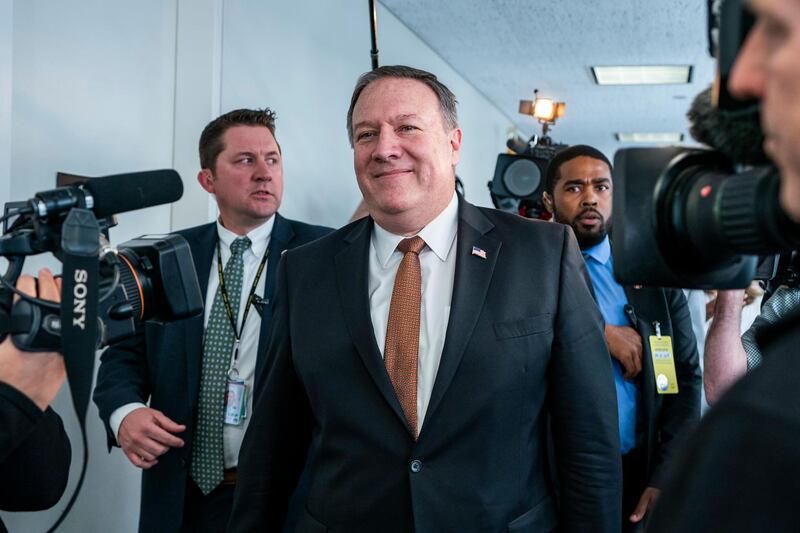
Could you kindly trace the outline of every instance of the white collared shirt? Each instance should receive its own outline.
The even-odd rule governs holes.
[[[240,426],[224,425],[223,433],[224,463],[225,468],[235,468],[238,464],[238,454],[245,431],[252,416],[253,386],[261,322],[261,317],[252,305],[241,337],[237,366],[239,378],[244,379],[248,387],[247,410],[248,415]],[[246,235],[251,241],[251,247],[243,253],[244,273],[236,327],[240,328],[246,302],[261,260],[269,244],[275,219],[274,215],[266,222]],[[219,283],[216,245],[209,271],[204,313],[204,330],[207,325],[211,309]],[[230,246],[238,235],[225,228],[218,220],[217,227],[223,268],[230,256]],[[110,426],[118,439],[119,427],[124,417],[135,409],[146,406],[141,403],[130,403],[115,410],[110,417]],[[264,295],[267,268],[266,264],[256,287],[256,295]],[[165,358],[175,354],[163,354]]]
[[[419,253],[422,282],[417,392],[418,433],[422,427],[441,359],[449,317],[454,279],[456,256],[455,250],[458,221],[458,202],[455,192],[450,202],[444,210],[417,234],[425,241],[426,247]],[[375,223],[372,234],[369,259],[369,290],[370,313],[376,341],[382,355],[384,351],[389,310],[396,274],[404,254],[397,249],[398,243],[406,237],[392,234]]]

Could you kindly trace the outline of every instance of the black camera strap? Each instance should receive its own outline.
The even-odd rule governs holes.
[[[88,444],[86,434],[86,418],[92,385],[97,338],[98,322],[97,318],[99,271],[98,267],[100,228],[93,212],[86,209],[72,208],[62,226],[61,241],[63,270],[61,312],[61,330],[62,350],[71,394],[81,433],[83,448],[83,463],[76,487],[66,506],[48,533],[55,531],[67,516],[80,493],[88,462]]]
[[[228,293],[226,289],[222,264],[220,242],[217,238],[217,263],[220,288],[226,313],[229,319],[235,338],[235,346],[231,368],[235,368],[238,360],[239,345],[248,315],[250,308],[254,301],[256,289],[269,255],[269,245],[265,250],[249,292],[246,302],[241,323],[241,327],[237,328],[236,320],[229,299]]]
[[[94,215],[91,210],[72,208],[62,227],[63,273],[61,310],[62,324],[62,349],[74,406],[81,425],[84,425],[91,392],[97,337],[98,284],[99,280],[98,263],[100,228]]]

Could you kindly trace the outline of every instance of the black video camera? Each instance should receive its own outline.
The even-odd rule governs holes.
[[[542,199],[545,183],[545,175],[547,166],[557,151],[567,145],[555,143],[547,136],[540,138],[535,135],[526,142],[518,136],[507,140],[507,146],[514,154],[504,153],[498,155],[493,179],[487,183],[493,204],[498,209],[519,214],[531,218],[538,218],[545,212]]]
[[[759,127],[757,102],[739,102],[727,92],[727,80],[739,50],[754,20],[740,0],[724,0],[721,10],[718,46],[710,45],[717,53],[719,72],[715,96],[699,94],[688,116],[693,120],[692,134],[698,140],[719,149],[715,150],[681,147],[620,149],[614,157],[614,202],[612,244],[615,276],[620,283],[706,289],[729,289],[746,287],[755,277],[760,256],[790,252],[800,248],[800,225],[792,221],[778,203],[780,172],[768,161],[761,148],[763,134]]]
[[[171,321],[196,315],[202,311],[203,303],[189,246],[179,235],[143,236],[111,248],[103,235],[110,227],[113,214],[176,201],[182,194],[182,181],[174,170],[156,171],[89,179],[72,185],[38,193],[28,202],[9,202],[5,207],[3,234],[0,238],[0,253],[9,263],[1,281],[0,292],[0,339],[10,333],[15,344],[23,351],[61,351],[66,357],[73,349],[80,352],[76,357],[86,357],[86,349],[93,355],[94,350],[134,335],[138,323],[148,320]],[[61,306],[20,294],[20,300],[11,308],[11,293],[27,256],[51,251],[64,265]]]
[[[84,462],[75,492],[53,529],[59,525],[76,499],[85,475],[88,457],[85,423],[94,372],[95,349],[134,335],[144,320],[172,321],[202,313],[203,303],[190,249],[184,238],[178,235],[143,236],[120,245],[115,249],[108,245],[107,231],[113,224],[113,214],[177,201],[184,190],[180,177],[173,169],[75,180],[71,185],[37,193],[30,201],[6,203],[3,219],[3,234],[0,238],[0,255],[8,261],[8,268],[0,280],[0,340],[10,333],[15,346],[24,351],[60,351],[63,355],[73,403],[83,435]],[[61,305],[22,294],[15,287],[26,257],[49,251],[63,263]],[[19,300],[11,306],[13,293],[19,294]]]

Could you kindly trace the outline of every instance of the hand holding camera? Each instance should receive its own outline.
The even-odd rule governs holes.
[[[64,361],[60,353],[52,352],[26,353],[17,348],[12,341],[11,336],[7,336],[0,346],[0,381],[7,383],[26,395],[43,411],[52,402],[66,377]],[[18,289],[28,295],[55,302],[60,302],[61,278],[55,279],[49,270],[43,268],[39,273],[37,292],[37,279],[27,275],[20,276],[16,285]],[[15,301],[20,299],[15,295]]]

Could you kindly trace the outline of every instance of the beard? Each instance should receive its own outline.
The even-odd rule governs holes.
[[[577,216],[570,220],[560,216],[558,212],[554,212],[554,217],[555,221],[570,226],[573,230],[581,250],[585,250],[599,244],[606,236],[610,231],[610,220],[607,221],[596,209],[588,208],[581,211]],[[598,217],[598,223],[592,228],[588,229],[581,223],[580,218],[590,212]]]

